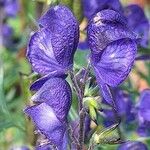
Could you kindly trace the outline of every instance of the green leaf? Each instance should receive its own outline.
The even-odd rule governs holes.
[[[10,121],[8,120],[4,120],[6,121],[1,121],[0,124],[0,132],[4,131],[3,130],[11,127],[15,125]]]
[[[0,60],[0,111],[5,114],[8,114],[8,110],[6,104],[4,93],[4,88],[3,90],[4,86],[3,88],[4,84],[3,86],[4,77],[3,66],[2,60]]]
[[[115,124],[107,128],[103,129],[103,128],[102,126],[98,126],[94,134],[93,135],[91,140],[93,141],[91,141],[94,145],[101,144],[117,144],[122,143],[122,142],[118,134],[117,129],[117,128],[119,124]]]

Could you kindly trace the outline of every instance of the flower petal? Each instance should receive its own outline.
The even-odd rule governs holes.
[[[149,125],[150,127],[150,122],[146,121],[145,122],[139,125],[137,131],[138,134],[142,137],[146,137],[150,136],[150,130]]]
[[[112,94],[113,92],[114,102],[116,107],[117,113],[118,111],[118,116],[122,118],[122,119],[126,124],[134,120],[135,118],[135,116],[132,109],[133,109],[133,105],[131,100],[130,95],[129,95],[125,93],[121,90],[117,89],[113,89]],[[104,119],[104,123],[107,127],[108,124],[109,126],[115,123],[115,118],[113,110],[106,108],[102,110],[105,115]],[[105,104],[105,101],[104,102]]]
[[[28,49],[27,54],[29,61],[32,65],[33,70],[38,73],[43,75],[48,74],[52,72],[58,73],[59,72],[65,72],[72,67],[74,54],[77,48],[78,43],[79,39],[79,26],[76,19],[71,12],[67,7],[60,5],[57,6],[51,7],[46,13],[46,14],[42,16],[39,22],[42,27],[40,31],[38,31],[33,35],[32,35],[30,40]]]
[[[149,22],[144,13],[144,11],[140,6],[133,4],[135,5],[130,5],[126,7],[125,6],[124,12],[126,17],[128,21],[128,24],[131,29],[142,37],[141,42],[141,46],[146,47],[148,46],[149,32]]]
[[[71,90],[69,84],[64,79],[60,78],[56,77],[58,78],[51,78],[46,82],[45,83],[38,92],[35,93],[31,99],[32,101],[37,102],[44,102],[51,106],[56,114],[56,115],[59,119],[63,121],[66,120],[67,115],[70,108],[72,96],[71,94]]]
[[[120,0],[82,0],[83,7],[84,13],[85,16],[89,19],[96,13],[101,10],[106,9],[112,9],[117,11],[122,12],[122,7],[119,1]]]
[[[73,61],[73,57],[75,52],[76,51],[79,39],[79,26],[77,21],[75,17],[71,11],[65,6],[61,5],[57,5],[57,6],[52,7],[40,18],[39,23],[41,27],[48,27],[50,30],[52,34],[52,38],[53,37],[51,41],[54,53],[56,59],[59,63],[60,64],[66,67],[72,65]]]
[[[37,32],[32,35],[30,40],[27,52],[27,57],[32,66],[32,69],[36,72],[40,74],[48,74],[52,72],[56,72],[63,69],[62,68],[59,64],[58,64],[54,55],[53,49],[51,41],[52,35],[51,37],[51,32],[47,29],[43,29]]]
[[[35,124],[36,128],[43,134],[54,144],[59,148],[57,149],[64,150],[62,149],[64,146],[64,141],[66,134],[66,125],[59,121],[55,114],[55,113],[51,107],[45,103],[40,103],[42,104],[30,107],[28,107],[23,111],[29,116],[30,116]],[[66,142],[65,143],[66,145]]]
[[[116,41],[108,45],[100,57],[98,58],[96,64],[93,60],[93,65],[97,78],[102,78],[100,79],[104,81],[103,82],[113,87],[117,86],[118,85],[125,80],[125,79],[129,73],[133,65],[134,60],[136,55],[137,48],[136,43],[134,40],[127,39],[124,39]]]
[[[110,105],[115,107],[113,100],[112,94],[111,93],[110,88],[107,84],[103,82],[101,78],[98,76],[96,76],[97,82],[100,88],[101,93],[106,102]]]
[[[88,40],[89,46],[92,52],[92,54],[96,55],[100,53],[111,43],[118,40],[126,38],[133,39],[135,40],[137,37],[134,33],[130,31],[128,27],[126,25],[126,21],[124,17],[118,13],[112,10],[103,10],[96,14],[92,20],[90,22],[88,28]],[[96,57],[95,55],[94,57]]]
[[[54,73],[49,74],[42,77],[38,79],[34,82],[31,84],[30,89],[30,90],[35,91],[39,90],[43,85],[46,81],[52,77],[60,77],[64,79],[68,76],[63,74],[63,73],[60,72],[56,74]]]

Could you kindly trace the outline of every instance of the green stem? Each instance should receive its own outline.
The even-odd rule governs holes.
[[[73,84],[78,98],[79,104],[79,147],[76,149],[81,150],[83,150],[84,142],[84,135],[85,127],[84,125],[85,121],[86,113],[84,109],[83,104],[84,93],[86,81],[89,71],[89,63],[84,74],[82,81],[80,82],[80,86],[79,86],[75,76],[72,71],[71,73],[70,71],[70,76]]]

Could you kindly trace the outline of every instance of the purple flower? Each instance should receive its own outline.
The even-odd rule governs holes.
[[[135,118],[135,114],[133,112],[133,105],[132,101],[130,97],[131,96],[121,90],[117,89],[115,90],[114,91],[114,98],[116,107],[118,114],[122,119],[123,120],[124,120],[126,124],[134,120]],[[104,114],[104,124],[107,126],[109,126],[115,123],[115,119],[114,112],[112,110],[108,109],[105,109],[103,110]]]
[[[67,71],[72,68],[74,54],[76,50],[78,44],[79,36],[79,27],[77,21],[70,10],[66,6],[60,5],[51,7],[39,20],[40,29],[31,36],[28,47],[27,53],[27,57],[32,66],[32,70],[43,76],[31,85],[31,90],[38,91],[32,96],[31,100],[36,104],[32,106],[25,109],[25,113],[32,118],[37,130],[42,134],[49,140],[50,144],[42,145],[37,146],[37,149],[44,149],[48,150],[51,144],[56,146],[60,150],[67,149],[67,135],[68,137],[67,128],[67,118],[68,112],[70,108],[72,98],[71,89],[69,85],[65,79],[67,75]]]
[[[3,7],[5,15],[8,17],[15,17],[19,10],[19,1],[17,0],[1,0],[0,3],[0,7]]]
[[[8,46],[12,45],[12,41],[13,29],[7,24],[3,24],[2,27],[2,37],[3,41],[2,41],[4,46],[6,47],[10,47]]]
[[[71,95],[71,90],[69,85],[65,79],[56,77],[52,77],[47,81],[46,81],[40,89],[32,96],[31,100],[36,103],[41,103],[45,102],[47,104],[52,107],[58,119],[59,118],[62,122],[66,121],[66,119],[71,103],[72,96]]]
[[[137,133],[142,137],[146,137],[150,136],[150,122],[148,121],[143,122],[145,123],[139,123],[139,125],[137,129]]]
[[[51,142],[56,145],[59,150],[63,150],[66,149],[67,133],[65,132],[67,132],[66,128],[66,124],[59,120],[56,115],[52,107],[45,103],[41,103],[41,104],[27,108],[25,109],[25,113],[29,115],[32,119],[35,124],[36,128],[40,131],[40,133],[46,136],[50,141]]]
[[[83,7],[84,13],[84,14],[88,19],[92,19],[91,18],[93,15],[101,10],[106,9],[111,9],[122,12],[122,7],[119,1],[120,0],[82,0]]]
[[[140,6],[136,5],[130,5],[126,7],[125,7],[124,11],[125,13],[126,19],[127,17],[129,27],[136,33],[140,36],[141,36],[141,46],[146,47],[148,46],[149,34],[149,22],[147,18],[144,13],[143,9]]]
[[[140,95],[139,105],[138,110],[138,114],[139,124],[138,131],[139,135],[144,136],[149,136],[150,134],[150,127],[149,129],[150,121],[150,104],[149,106],[150,100],[150,89],[145,89],[147,90],[142,91]]]
[[[73,57],[77,47],[79,38],[79,27],[77,22],[71,11],[66,7],[61,5],[58,5],[48,10],[46,14],[44,14],[39,21],[39,23],[42,28],[38,31],[34,33],[31,37],[28,48],[27,55],[29,61],[32,65],[32,69],[36,72],[42,75],[48,75],[48,74],[61,72],[65,73],[73,64]]]
[[[139,112],[140,122],[143,123],[145,121],[150,121],[150,105],[148,105],[150,102],[150,89],[146,89],[148,90],[143,90],[145,91],[141,92],[140,96],[139,107]]]
[[[118,150],[148,150],[147,146],[143,143],[141,142],[135,141],[131,141],[133,142],[127,142],[123,144],[121,144],[118,148]]]
[[[122,83],[125,80],[129,73],[133,65],[137,50],[136,37],[137,37],[134,33],[130,31],[128,27],[127,28],[126,20],[122,15],[117,12],[113,10],[102,10],[93,17],[94,18],[90,20],[88,27],[88,40],[89,46],[91,50],[91,62],[94,69],[97,80],[98,83],[101,88],[102,93],[105,99],[108,103],[112,104],[112,100],[108,86],[115,87]]]
[[[0,13],[2,14],[1,18],[2,16],[1,20],[2,18],[2,25],[1,23],[0,27],[2,30],[2,34],[1,36],[3,37],[0,37],[2,40],[2,44],[7,48],[13,47],[13,49],[15,49],[14,46],[15,44],[13,40],[13,30],[11,26],[9,26],[9,24],[7,22],[7,18],[10,17],[14,17],[16,16],[19,9],[19,5],[18,0],[0,0]]]

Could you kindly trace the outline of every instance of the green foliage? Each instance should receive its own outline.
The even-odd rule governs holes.
[[[73,12],[80,24],[81,21],[82,23],[83,18],[83,14],[82,3],[81,2],[83,1],[79,0],[60,0],[60,3],[65,5],[69,7]]]
[[[117,129],[118,125],[119,124],[115,124],[107,128],[103,128],[100,124],[96,129],[96,130],[92,136],[91,140],[90,141],[90,145],[97,146],[99,143],[100,145],[103,144],[101,145],[106,144],[113,144],[122,143],[122,141],[121,141],[119,136],[118,133]]]
[[[75,62],[74,67],[77,69],[81,69],[83,67],[87,66],[87,64],[89,60],[88,61],[89,57],[88,59],[89,53],[89,51],[83,51],[80,50],[76,51],[74,59],[74,64]]]
[[[97,116],[96,112],[99,108],[100,110],[100,104],[98,102],[99,97],[85,97],[83,100],[83,102],[86,108],[87,107],[89,110],[89,114],[92,120],[96,120]]]

